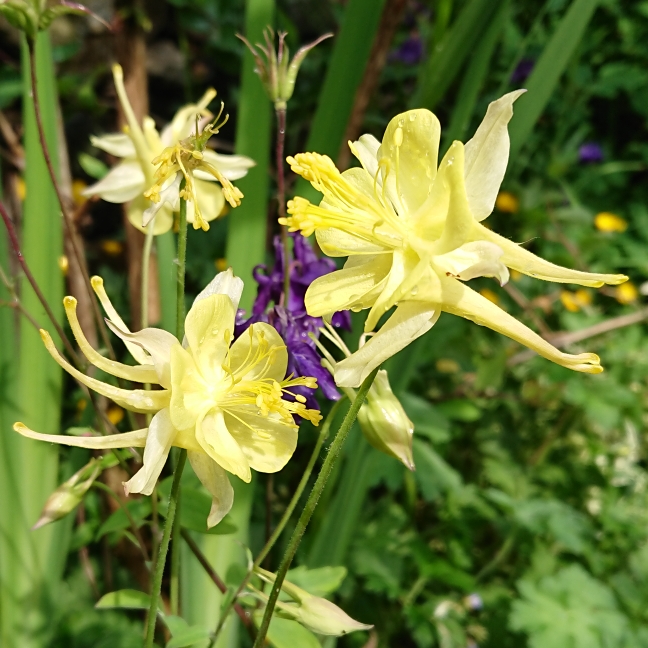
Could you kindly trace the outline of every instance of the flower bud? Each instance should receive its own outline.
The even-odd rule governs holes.
[[[279,45],[275,52],[274,40],[275,34],[271,27],[267,27],[264,31],[265,46],[257,43],[256,48],[245,38],[241,35],[237,35],[246,45],[254,57],[256,66],[255,70],[259,76],[270,99],[274,104],[276,110],[285,110],[287,102],[292,96],[299,68],[309,51],[322,41],[333,35],[329,33],[320,37],[313,42],[299,49],[290,62],[289,55],[289,50],[285,42],[286,32],[278,32]]]
[[[391,389],[386,370],[379,370],[374,382],[367,395],[366,401],[362,406],[357,417],[363,433],[368,441],[374,448],[399,460],[410,470],[414,470],[414,465],[412,447],[414,427],[404,410],[400,402]]]
[[[288,603],[278,600],[276,604],[278,615],[287,618],[297,621],[307,628],[316,633],[324,635],[339,636],[360,630],[369,630],[374,626],[361,623],[353,619],[340,608],[333,603],[324,598],[315,596],[285,580],[282,585],[282,591],[292,599],[295,603]],[[274,583],[275,575],[261,568],[255,568],[257,575],[267,582]]]
[[[32,530],[35,530],[64,517],[73,510],[82,501],[83,497],[99,474],[101,470],[95,459],[93,459],[54,491],[47,500],[44,506],[38,521],[33,525]],[[89,478],[84,481],[80,481],[89,470],[92,470]]]

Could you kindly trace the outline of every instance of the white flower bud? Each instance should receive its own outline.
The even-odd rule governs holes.
[[[380,370],[377,375],[373,384],[367,395],[366,402],[362,405],[357,418],[363,433],[370,444],[375,448],[399,460],[410,470],[414,470],[412,446],[414,427],[404,410],[400,402],[391,389],[386,370]]]

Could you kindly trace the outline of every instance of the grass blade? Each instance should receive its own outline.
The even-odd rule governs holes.
[[[516,102],[515,116],[509,127],[511,142],[510,157],[511,163],[523,146],[549,101],[558,83],[578,45],[597,6],[599,0],[573,0],[569,8],[544,49],[531,74],[526,85],[528,92]]]
[[[439,44],[431,48],[428,60],[421,65],[418,88],[413,98],[412,107],[424,107],[432,110],[443,96],[460,71],[465,60],[474,50],[474,44],[479,38],[484,29],[484,25],[488,25],[491,17],[499,3],[488,0],[470,0]]]

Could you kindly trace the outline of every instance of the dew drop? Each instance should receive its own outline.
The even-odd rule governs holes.
[[[412,122],[416,120],[417,114],[414,112],[410,112],[409,117],[410,121]]]
[[[218,335],[219,331],[219,329],[217,328],[213,328],[211,332],[212,335],[214,336]]]

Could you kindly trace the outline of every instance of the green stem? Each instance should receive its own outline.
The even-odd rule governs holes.
[[[278,215],[281,218],[286,216],[285,193],[284,148],[285,141],[286,121],[286,108],[275,108],[277,121],[276,154],[277,193],[278,207]],[[290,272],[291,254],[287,226],[281,225],[281,236],[284,259],[284,306],[288,309],[290,293]]]
[[[261,648],[264,644],[274,609],[280,593],[283,582],[321,495],[345,441],[378,371],[379,367],[376,367],[362,383],[355,398],[352,402],[342,423],[330,447],[326,458],[292,535],[278,571],[253,648]]]
[[[328,436],[329,429],[342,402],[342,399],[334,404],[322,426],[320,433],[305,470],[289,504],[276,528],[256,558],[251,569],[247,573],[225,610],[221,613],[218,625],[214,633],[210,647],[215,644],[229,614],[236,604],[239,596],[246,586],[255,569],[259,567],[279,538],[297,505],[310,477],[316,461],[319,456],[322,446]]]
[[[141,329],[147,328],[149,324],[148,317],[148,308],[149,302],[148,298],[149,286],[149,274],[150,260],[153,238],[154,220],[151,220],[146,229],[146,235],[143,250],[142,259],[141,282]]]
[[[163,576],[170,543],[172,530],[174,531],[174,541],[179,541],[179,529],[176,525],[176,520],[179,501],[181,476],[187,459],[187,453],[186,449],[181,449],[178,455],[174,472],[167,515],[154,569],[151,591],[151,598],[147,621],[145,648],[153,648],[155,629]],[[177,305],[176,336],[181,342],[184,335],[184,292],[187,237],[186,200],[180,198],[180,209],[178,243],[177,298]],[[186,188],[184,178],[180,185],[180,193]]]

